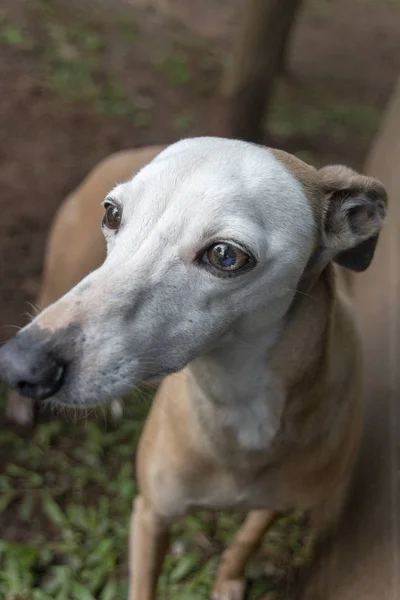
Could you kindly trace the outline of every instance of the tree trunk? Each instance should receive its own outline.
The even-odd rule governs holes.
[[[243,17],[243,23],[234,50],[232,63],[228,67],[222,86],[221,94],[227,100],[225,116],[227,135],[255,142],[261,141],[263,136],[263,123],[271,100],[274,82],[285,60],[285,48],[293,23],[301,4],[301,0],[247,0]]]
[[[292,0],[291,5],[288,10],[291,14],[290,22],[289,22],[286,33],[286,40],[281,47],[281,52],[278,61],[277,75],[281,74],[285,77],[291,79],[292,76],[289,64],[290,63],[289,58],[290,47],[291,43],[292,33],[297,22],[297,18],[299,14],[302,0]]]

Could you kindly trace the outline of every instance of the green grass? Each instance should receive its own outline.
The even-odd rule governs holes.
[[[163,71],[168,81],[173,84],[180,86],[189,84],[192,80],[192,75],[186,56],[182,54],[175,53],[175,55],[163,56],[158,66],[161,71]]]
[[[21,27],[16,24],[9,23],[5,22],[0,22],[0,46],[4,46],[16,49],[21,49],[23,50],[31,48],[32,42],[27,34],[23,30]]]
[[[135,112],[133,104],[124,89],[122,82],[119,77],[111,72],[104,76],[102,65],[107,49],[104,45],[101,36],[94,28],[80,24],[66,26],[54,20],[49,19],[46,23],[46,43],[44,49],[43,58],[46,74],[47,85],[66,100],[72,102],[85,102],[91,104],[97,112],[116,117],[134,116]]]
[[[15,51],[34,52],[36,64],[40,67],[37,72],[41,84],[68,102],[90,104],[96,112],[113,117],[131,118],[134,127],[138,121],[141,127],[143,122],[142,111],[137,111],[134,102],[125,91],[121,74],[111,69],[107,62],[107,70],[103,64],[107,59],[109,51],[106,40],[94,23],[86,22],[60,10],[59,6],[53,5],[41,0],[36,0],[25,13],[25,22],[21,24],[5,12],[0,13],[0,47],[5,46]],[[129,31],[121,21],[121,35],[126,42],[131,44],[135,43],[137,30],[133,22]]]
[[[173,122],[173,126],[176,132],[180,135],[184,135],[188,133],[192,126],[194,121],[194,116],[191,112],[187,111],[182,113],[175,118]]]
[[[83,420],[54,420],[39,424],[34,432],[22,436],[8,429],[0,431],[1,454],[9,458],[0,480],[0,522],[6,537],[0,542],[0,598],[6,600],[125,600],[127,587],[127,552],[129,525],[132,502],[137,492],[134,475],[134,457],[136,446],[152,395],[142,390],[126,400],[125,418],[117,424],[101,415]],[[226,511],[216,516],[208,512],[200,512],[175,525],[171,548],[164,565],[159,587],[160,600],[207,600],[209,596],[218,559],[224,547],[228,544],[241,522],[243,516]],[[301,514],[283,518],[266,538],[264,546],[249,568],[251,583],[249,600],[257,600],[269,591],[279,589],[281,575],[278,567],[269,577],[265,573],[265,563],[284,565],[308,560],[307,550],[303,548],[303,519]],[[11,522],[14,530],[10,540],[6,535]]]
[[[378,129],[381,116],[380,110],[372,106],[346,103],[339,97],[327,94],[326,90],[309,86],[305,89],[300,90],[292,89],[282,81],[277,90],[268,120],[268,128],[271,133],[278,136],[284,140],[294,135],[312,139],[319,139],[326,134],[338,142],[344,143],[347,137],[360,136],[368,139],[372,138]]]

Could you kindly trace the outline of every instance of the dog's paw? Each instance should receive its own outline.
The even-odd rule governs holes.
[[[241,579],[233,579],[231,580],[224,580],[217,582],[214,588],[212,593],[211,600],[242,600],[244,599],[246,584],[245,580]]]

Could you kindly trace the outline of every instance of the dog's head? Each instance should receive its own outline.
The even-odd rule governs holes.
[[[180,370],[194,358],[245,330],[258,335],[278,328],[291,305],[299,282],[310,264],[321,270],[332,260],[353,270],[364,270],[370,262],[386,211],[386,193],[378,181],[359,175],[344,167],[327,167],[318,171],[289,155],[244,142],[213,138],[183,140],[167,148],[130,180],[115,187],[105,199],[103,229],[108,245],[108,255],[103,265],[41,314],[0,350],[0,375],[23,394],[39,398],[51,397],[66,404],[90,405],[105,402],[130,390],[136,382]]]

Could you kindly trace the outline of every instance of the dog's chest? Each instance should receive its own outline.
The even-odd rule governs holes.
[[[231,436],[236,439],[238,450],[242,452],[266,450],[274,438],[280,426],[281,410],[281,403],[280,393],[274,389],[267,399],[262,393],[252,397],[244,397],[242,402],[237,403],[234,407],[229,407],[225,409],[221,415],[221,429]]]
[[[249,463],[246,469],[244,464],[240,465],[236,464],[236,470],[216,465],[214,469],[210,469],[204,478],[200,473],[195,479],[191,479],[190,484],[186,481],[180,481],[180,491],[179,496],[175,496],[175,504],[181,506],[180,510],[184,513],[188,511],[200,509],[221,510],[225,509],[248,510],[267,508],[274,510],[287,510],[291,507],[293,499],[287,492],[286,487],[282,487],[282,481],[274,465],[264,465],[260,469]],[[255,456],[256,464],[259,457]],[[238,463],[238,456],[234,462]]]
[[[168,389],[164,386],[162,400],[169,405],[169,414],[175,414],[174,418],[169,420],[168,436],[173,435],[175,452],[170,454],[160,451],[152,479],[153,497],[162,496],[168,504],[167,512],[174,514],[183,514],[189,510],[200,508],[218,509],[223,508],[255,508],[265,506],[275,507],[277,503],[275,481],[269,477],[269,466],[273,461],[276,435],[280,429],[286,394],[282,384],[262,361],[259,366],[253,361],[251,368],[232,370],[226,375],[222,370],[202,372],[187,370],[187,378],[167,380]],[[184,446],[188,449],[187,457],[183,462],[180,457]],[[187,427],[175,427],[184,419]]]
[[[221,393],[223,400],[210,406],[209,399],[205,398],[200,404],[201,416],[211,442],[215,447],[216,455],[221,457],[223,462],[234,460],[236,465],[237,458],[241,457],[246,461],[247,454],[266,454],[280,427],[286,397],[282,384],[270,373],[265,370],[257,385],[257,380],[247,384],[230,382],[229,391],[225,388]]]

